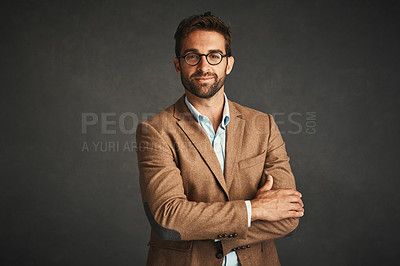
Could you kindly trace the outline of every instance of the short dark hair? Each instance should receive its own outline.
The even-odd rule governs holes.
[[[224,24],[221,20],[210,12],[207,12],[201,15],[194,15],[182,20],[179,25],[174,36],[175,40],[175,53],[177,57],[180,56],[180,51],[182,47],[182,40],[186,37],[192,32],[198,30],[202,30],[215,31],[223,35],[226,43],[225,49],[228,56],[232,56],[231,33],[229,27]]]

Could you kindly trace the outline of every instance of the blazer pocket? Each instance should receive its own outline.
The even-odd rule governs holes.
[[[194,241],[175,241],[165,240],[151,239],[148,244],[148,246],[150,246],[162,248],[175,250],[182,251],[186,251],[186,252],[190,250],[192,246],[192,242]]]
[[[254,157],[242,160],[238,162],[239,169],[243,169],[248,168],[255,165],[262,163],[264,163],[266,158],[266,152],[265,149],[262,153]]]

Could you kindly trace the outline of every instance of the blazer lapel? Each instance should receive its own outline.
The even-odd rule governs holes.
[[[215,177],[218,181],[225,193],[229,201],[229,196],[228,191],[223,173],[217,157],[211,144],[210,141],[204,131],[198,123],[194,118],[187,107],[184,100],[184,95],[174,104],[174,117],[178,120],[177,123],[178,125],[189,139],[195,148],[199,153],[210,169]]]
[[[241,149],[243,136],[244,132],[245,122],[241,117],[241,114],[236,108],[232,102],[228,100],[229,104],[230,115],[231,119],[227,126],[226,138],[225,159],[225,178],[228,190],[229,191],[231,185],[234,177],[235,177],[237,169],[237,155]]]

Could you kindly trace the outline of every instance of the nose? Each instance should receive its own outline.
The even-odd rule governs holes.
[[[206,71],[207,73],[209,69],[210,71],[210,65],[206,59],[206,56],[205,55],[201,55],[200,57],[200,61],[197,65],[197,70],[200,70],[205,73]]]

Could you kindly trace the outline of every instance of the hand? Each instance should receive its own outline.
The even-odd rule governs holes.
[[[251,221],[257,220],[272,221],[278,221],[283,219],[290,218],[302,217],[304,214],[304,205],[301,199],[301,193],[293,189],[284,189],[272,190],[273,180],[272,176],[268,174],[267,178],[267,182],[258,190],[255,198],[251,200],[252,214]]]

